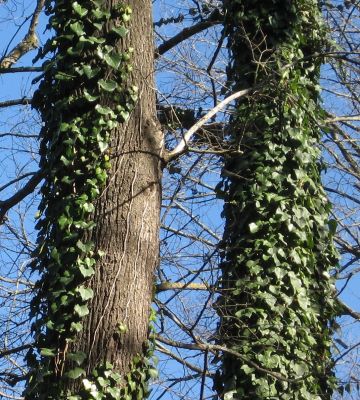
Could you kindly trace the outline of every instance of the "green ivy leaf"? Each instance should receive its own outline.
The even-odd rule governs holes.
[[[84,25],[80,22],[76,22],[72,24],[70,24],[70,29],[78,36],[84,35],[85,33],[84,29]]]
[[[111,387],[111,386],[107,388],[107,393],[111,395],[113,399],[118,399],[122,398],[119,396],[121,396],[121,392],[119,388],[113,387]]]
[[[81,6],[78,2],[74,2],[73,4],[72,2],[72,7],[76,14],[80,16],[81,18],[87,15],[88,11],[87,9]]]
[[[117,34],[119,37],[124,38],[128,33],[129,32],[128,29],[123,26],[118,26],[120,27],[112,27],[111,31]]]
[[[149,368],[148,371],[147,371],[150,377],[150,378],[155,379],[158,377],[158,371],[154,368]]]
[[[89,65],[83,65],[82,68],[82,70],[88,79],[91,79],[95,77],[100,72],[100,68],[93,68]]]
[[[110,107],[99,105],[101,104],[97,104],[95,107],[96,111],[100,114],[102,115],[106,115],[113,114],[113,112]]]
[[[82,305],[76,304],[74,308],[74,311],[81,317],[83,317],[89,314],[89,310],[87,306],[88,305]]]
[[[65,376],[71,379],[78,379],[80,376],[85,375],[85,370],[81,368],[77,367],[71,370],[66,373],[65,372]]]
[[[109,66],[117,70],[120,66],[122,61],[122,57],[120,54],[116,53],[112,54],[108,54],[104,55],[104,59]]]
[[[251,223],[250,222],[249,227],[251,233],[255,233],[259,231],[259,226],[255,223]]]
[[[78,352],[72,353],[68,353],[67,355],[67,359],[71,360],[75,362],[80,366],[85,360],[87,356],[86,353],[79,351]]]
[[[42,356],[49,357],[55,357],[57,353],[56,349],[42,348],[40,351],[40,353]]]
[[[70,328],[72,332],[81,332],[81,331],[83,327],[82,323],[80,322],[72,322]]]
[[[101,88],[108,92],[113,92],[118,86],[118,84],[113,80],[108,80],[100,79],[98,83]]]
[[[84,93],[84,97],[87,101],[92,102],[93,102],[99,99],[99,96],[93,95],[92,95],[85,90]]]
[[[81,273],[84,278],[88,278],[92,276],[95,272],[93,268],[92,267],[80,266],[79,269]]]
[[[87,288],[83,286],[81,286],[76,289],[76,290],[80,295],[82,299],[82,300],[86,301],[92,298],[93,296],[93,290],[91,288]]]

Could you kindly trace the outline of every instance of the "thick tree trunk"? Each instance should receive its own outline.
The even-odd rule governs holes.
[[[130,61],[133,68],[129,84],[135,84],[139,89],[139,99],[129,121],[121,125],[112,133],[111,150],[112,167],[106,188],[97,203],[94,219],[96,225],[91,238],[97,249],[106,253],[96,267],[96,272],[90,283],[95,295],[89,305],[90,314],[86,317],[83,330],[76,344],[77,348],[88,355],[88,373],[102,361],[111,361],[119,372],[126,372],[133,357],[141,352],[148,333],[150,304],[152,299],[154,270],[158,261],[158,250],[160,199],[160,156],[162,144],[162,137],[156,123],[155,97],[153,75],[153,49],[151,1],[140,1],[133,0],[128,2],[133,11],[128,34],[123,44],[124,49],[135,48]],[[119,335],[119,324],[126,325],[126,333]]]
[[[44,122],[41,146],[41,166],[44,170],[45,182],[42,191],[43,197],[40,207],[42,218],[39,223],[38,247],[34,255],[34,267],[41,275],[38,285],[38,292],[30,306],[36,319],[33,328],[36,344],[27,357],[31,371],[26,399],[59,399],[74,395],[76,399],[89,397],[97,384],[102,395],[120,396],[119,386],[124,385],[135,356],[143,354],[149,331],[150,306],[152,299],[154,271],[158,263],[159,245],[159,229],[162,135],[157,123],[153,74],[154,54],[152,27],[152,2],[131,0],[124,2],[103,0],[103,8],[94,1],[71,4],[61,0],[47,5],[47,12],[52,15],[50,22],[56,36],[47,43],[41,57],[50,50],[55,56],[48,64],[33,103],[40,111]],[[147,375],[141,373],[141,383],[136,375],[129,386],[131,392],[141,397],[145,390]],[[104,374],[102,381],[93,377],[92,372],[106,363],[115,375]],[[95,224],[90,228],[89,215]],[[108,157],[112,165],[108,169]]]
[[[285,400],[330,399],[334,385],[331,370],[330,336],[329,321],[334,315],[330,271],[336,264],[336,253],[328,223],[330,208],[321,185],[320,177],[318,144],[320,139],[318,121],[321,116],[317,102],[316,85],[318,81],[319,59],[311,56],[322,51],[324,32],[316,2],[312,0],[259,2],[245,0],[241,2],[226,1],[226,28],[233,59],[227,73],[235,90],[258,86],[249,99],[239,101],[231,121],[230,136],[244,152],[239,156],[229,156],[225,161],[223,188],[225,224],[222,259],[222,296],[217,304],[221,322],[218,333],[220,343],[237,352],[239,356],[225,353],[216,385],[220,398],[250,400],[277,399]]]

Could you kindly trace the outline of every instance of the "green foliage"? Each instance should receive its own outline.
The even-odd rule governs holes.
[[[222,182],[222,196],[225,201],[223,214],[226,220],[222,266],[223,276],[221,284],[223,292],[218,305],[221,322],[219,333],[220,341],[249,360],[248,364],[227,354],[223,354],[223,366],[216,381],[217,388],[223,399],[247,399],[318,400],[330,399],[334,383],[330,351],[331,341],[329,323],[336,313],[333,284],[330,273],[337,263],[337,255],[332,238],[335,227],[329,217],[330,207],[321,185],[318,144],[320,139],[318,125],[322,115],[318,104],[317,81],[320,62],[316,55],[321,51],[325,35],[316,1],[311,0],[254,2],[245,0],[225,2],[226,27],[233,56],[228,75],[236,89],[255,85],[259,88],[252,97],[237,104],[237,111],[233,118],[231,137],[243,150],[243,155],[228,158],[225,163],[224,174],[231,172]]]
[[[34,95],[33,106],[40,112],[43,121],[40,150],[41,159],[40,165],[46,177],[41,190],[42,200],[39,207],[38,236],[32,269],[41,277],[36,286],[36,295],[31,303],[32,328],[36,346],[27,353],[27,360],[30,370],[25,399],[126,399],[139,398],[140,389],[145,394],[146,380],[151,376],[147,360],[135,361],[129,377],[119,377],[109,364],[98,368],[89,379],[85,370],[87,355],[81,352],[69,353],[68,348],[82,329],[82,319],[90,313],[87,304],[93,296],[93,291],[87,282],[95,272],[96,262],[103,253],[88,239],[95,224],[91,219],[95,209],[94,204],[105,185],[110,164],[109,147],[111,130],[128,119],[137,96],[137,87],[129,87],[126,83],[131,67],[129,63],[131,50],[119,52],[119,41],[127,35],[128,31],[124,24],[130,19],[131,9],[119,3],[109,11],[102,8],[102,0],[85,0],[80,3],[60,0],[46,2],[46,14],[50,16],[48,28],[54,32],[54,36],[48,40],[36,58],[46,60],[43,65],[45,71],[38,89]],[[63,382],[83,378],[84,389],[79,395],[64,393]],[[130,397],[135,390],[137,397]],[[147,364],[142,373],[141,367]]]

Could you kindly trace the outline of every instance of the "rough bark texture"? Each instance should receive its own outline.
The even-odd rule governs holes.
[[[141,353],[148,334],[150,305],[152,298],[153,276],[158,260],[158,248],[160,200],[160,157],[162,146],[162,136],[156,122],[155,98],[153,76],[153,46],[151,4],[151,0],[141,1],[132,0],[127,2],[133,11],[128,35],[121,45],[126,49],[134,48],[131,63],[133,70],[129,83],[139,87],[139,99],[129,121],[114,131],[111,146],[111,158],[112,166],[107,185],[96,205],[94,219],[96,225],[91,238],[97,249],[105,252],[105,256],[98,263],[95,274],[90,283],[94,291],[94,297],[89,305],[90,313],[84,322],[84,328],[75,345],[78,350],[85,352],[88,356],[87,368],[89,373],[97,365],[105,360],[111,362],[118,372],[126,373],[132,359],[137,353]],[[119,336],[118,324],[127,325],[127,332]]]

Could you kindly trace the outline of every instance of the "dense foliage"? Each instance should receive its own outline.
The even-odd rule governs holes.
[[[319,55],[326,43],[326,35],[317,2],[313,0],[271,0],[260,1],[225,1],[226,28],[232,60],[227,73],[233,88],[256,87],[255,95],[238,103],[228,133],[244,154],[227,158],[222,174],[224,178],[219,192],[225,201],[224,214],[226,221],[222,262],[223,276],[221,283],[223,293],[218,305],[220,317],[219,340],[242,358],[226,353],[223,357],[223,366],[217,380],[218,391],[224,399],[276,399],[319,400],[330,399],[334,384],[330,351],[331,344],[329,322],[335,315],[334,287],[330,274],[338,261],[332,238],[335,229],[334,221],[329,220],[330,206],[320,182],[319,144],[322,113],[318,104]]]

